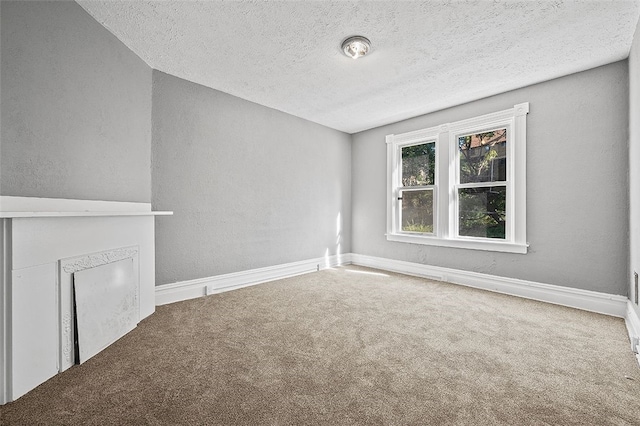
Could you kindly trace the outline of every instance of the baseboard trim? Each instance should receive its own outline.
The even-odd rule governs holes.
[[[155,293],[155,301],[157,306],[233,290],[293,276],[309,273],[328,268],[351,263],[351,254],[342,254],[312,259],[267,267],[203,278],[156,286]]]
[[[640,336],[640,322],[632,307],[627,306],[628,299],[622,296],[511,278],[403,261],[351,253],[336,256],[329,256],[238,272],[156,286],[156,305],[162,305],[253,285],[342,265],[352,264],[393,272],[457,284],[540,301],[623,318],[631,325],[636,336]]]
[[[480,273],[357,254],[349,253],[341,255],[318,258],[221,275],[156,286],[156,305],[160,305],[222,292],[293,276],[314,272],[318,270],[352,263],[357,265],[452,283],[575,308],[627,319],[627,324],[632,324],[635,335],[640,335],[640,321],[626,297],[622,296],[535,282]]]
[[[636,354],[636,357],[640,365],[640,318],[631,301],[627,300],[626,308],[625,321],[628,333],[631,346],[631,350]]]
[[[565,287],[468,271],[440,267],[357,254],[351,254],[351,260],[353,264],[452,283],[506,294],[575,308],[623,318],[626,316],[628,298],[622,296]]]
[[[340,255],[330,256],[227,274],[157,286],[155,290],[156,305],[162,305],[232,290],[342,265],[352,264],[451,283],[579,309],[617,317],[624,318],[632,348],[640,364],[640,344],[636,343],[640,337],[640,318],[629,300],[623,296],[566,287],[480,273],[357,254],[348,253]]]

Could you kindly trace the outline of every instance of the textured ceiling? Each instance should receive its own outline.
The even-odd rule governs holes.
[[[80,5],[153,68],[336,129],[352,133],[627,58],[640,12],[640,0],[456,1],[296,1],[275,2],[253,1],[111,1],[77,0]],[[340,51],[341,41],[350,35],[364,35],[372,41],[373,49],[369,56],[356,60],[348,58]]]

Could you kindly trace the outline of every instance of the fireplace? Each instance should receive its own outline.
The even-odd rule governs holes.
[[[172,212],[152,212],[149,203],[114,202],[1,196],[0,202],[0,404],[12,401],[57,374],[73,366],[76,360],[84,362],[134,328],[141,321],[155,311],[155,280],[154,217]]]

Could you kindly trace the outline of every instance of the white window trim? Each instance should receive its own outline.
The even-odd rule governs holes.
[[[526,238],[526,116],[529,111],[529,103],[520,103],[510,109],[455,122],[401,134],[386,136],[387,150],[387,240],[392,241],[428,245],[526,254],[528,245]],[[507,148],[507,218],[506,238],[502,240],[457,236],[457,208],[455,187],[457,180],[457,164],[458,154],[456,136],[506,126],[508,139]],[[398,191],[400,174],[398,170],[400,163],[399,153],[401,147],[436,140],[436,159],[434,195],[434,234],[419,234],[400,231]]]

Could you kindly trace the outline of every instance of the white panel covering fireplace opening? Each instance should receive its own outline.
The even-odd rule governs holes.
[[[69,368],[76,360],[81,364],[136,327],[139,317],[138,246],[123,248],[68,259],[60,260],[61,320],[60,340],[61,344],[60,364],[63,370]]]

